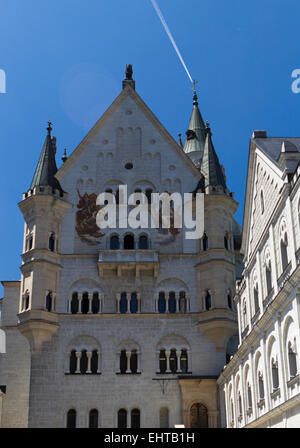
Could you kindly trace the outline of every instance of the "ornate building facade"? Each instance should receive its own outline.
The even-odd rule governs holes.
[[[250,147],[242,245],[245,267],[242,280],[238,282],[235,300],[238,313],[239,335],[239,348],[218,379],[223,409],[222,426],[237,427],[300,427],[300,362],[299,358],[300,324],[300,297],[299,293],[300,279],[300,165],[300,138],[277,138],[267,137],[266,131],[255,131],[251,140]]]
[[[195,92],[192,114],[184,146],[173,139],[136,92],[131,67],[128,66],[121,93],[69,157],[63,156],[63,164],[58,171],[55,158],[56,142],[49,122],[46,139],[31,185],[19,204],[25,222],[21,272],[21,281],[4,282],[4,295],[2,303],[0,362],[0,419],[2,427],[147,427],[160,428],[183,424],[187,427],[217,427],[221,424],[217,379],[227,359],[234,353],[237,321],[233,300],[236,279],[240,277],[241,267],[240,247],[241,229],[234,219],[237,204],[227,186],[225,174],[214,149],[209,124],[204,125]],[[100,192],[111,192],[119,202],[119,185],[127,185],[128,193],[143,192],[149,200],[153,192],[204,192],[204,234],[201,240],[186,240],[181,229],[99,229],[95,221],[99,208],[96,199]]]

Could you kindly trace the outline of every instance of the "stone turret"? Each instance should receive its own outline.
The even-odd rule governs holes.
[[[64,214],[71,206],[67,201],[67,196],[55,176],[57,169],[55,158],[56,148],[56,139],[51,136],[51,125],[49,121],[48,132],[36,170],[29,191],[23,194],[23,200],[19,203],[19,207],[24,217],[25,222],[23,252],[22,256],[23,262],[21,269],[22,273],[19,309],[19,330],[29,341],[32,352],[39,351],[43,342],[48,341],[58,328],[57,312],[58,308],[58,294],[59,276],[61,268],[60,259],[60,244],[61,224]]]
[[[198,105],[198,98],[196,92],[194,92],[193,101],[193,107],[192,114],[190,120],[188,129],[186,133],[186,140],[184,146],[184,151],[196,165],[199,169],[203,154],[206,135],[205,127],[203,119],[200,111]]]

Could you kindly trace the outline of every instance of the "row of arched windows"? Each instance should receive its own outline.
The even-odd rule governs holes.
[[[161,349],[159,355],[159,373],[163,374],[168,373],[174,373],[172,374],[181,373],[188,373],[188,353],[186,349],[177,350],[174,348],[170,350]]]
[[[72,350],[70,355],[69,374],[95,374],[100,373],[99,364],[99,353],[97,349],[90,351],[84,349],[80,351]]]
[[[71,299],[68,302],[68,312],[72,314],[82,313],[83,314],[89,314],[87,313],[98,314],[101,310],[101,305],[100,294],[96,291],[92,293],[84,292],[80,294],[77,292],[73,292]]]
[[[201,250],[203,251],[207,251],[209,248],[209,239],[206,232],[205,231],[201,240]],[[224,236],[224,248],[227,250],[231,250],[231,241],[228,232],[226,232]]]
[[[187,299],[185,291],[180,291],[178,294],[173,291],[168,293],[161,291],[156,298],[156,309],[159,313],[163,313],[167,312],[170,313],[174,313],[178,312],[180,313],[184,313],[190,310],[189,300]]]
[[[98,428],[99,426],[99,413],[97,409],[91,409],[89,413],[89,428],[93,429],[94,428]],[[75,409],[70,409],[67,414],[67,422],[66,427],[72,429],[76,428],[77,424],[77,413]]]
[[[136,243],[135,238],[133,234],[126,234],[122,240],[121,241],[119,235],[112,235],[110,238],[110,244],[109,246],[110,250],[117,250],[121,249],[126,250],[132,250],[137,249],[142,250],[146,250],[150,248],[150,245],[149,240],[147,235],[143,234],[138,237],[137,241]]]

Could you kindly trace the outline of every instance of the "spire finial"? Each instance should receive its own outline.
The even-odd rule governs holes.
[[[210,122],[208,121],[207,120],[205,124],[206,132],[211,136],[212,134],[210,126]]]
[[[64,154],[62,158],[63,163],[65,163],[68,158],[67,155],[67,150],[68,149],[64,148]]]
[[[194,105],[198,105],[198,99],[196,91],[196,86],[198,83],[198,81],[194,80],[193,83],[192,89],[194,92],[193,99],[193,103]]]
[[[52,127],[52,122],[50,121],[48,121],[48,128],[47,126],[48,135],[51,135]]]

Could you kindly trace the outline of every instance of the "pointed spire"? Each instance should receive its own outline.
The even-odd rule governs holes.
[[[186,140],[184,146],[184,153],[198,152],[203,153],[205,140],[206,135],[204,122],[202,116],[198,107],[198,99],[195,87],[194,85],[193,105],[193,109],[192,114],[190,119],[188,131],[186,133]]]
[[[65,147],[64,152],[64,154],[62,158],[63,163],[65,163],[67,160],[68,159],[67,154],[67,150]]]
[[[226,182],[223,169],[220,163],[217,155],[214,148],[212,140],[212,134],[209,122],[206,122],[206,137],[202,161],[200,169],[205,179],[205,187],[214,186],[221,186],[226,190]]]
[[[55,175],[57,171],[57,167],[55,158],[56,148],[56,138],[51,136],[52,124],[49,120],[47,130],[48,131],[42,151],[31,185],[30,190],[37,186],[51,186],[55,190],[59,190],[62,194],[63,191],[58,180],[56,179]]]

